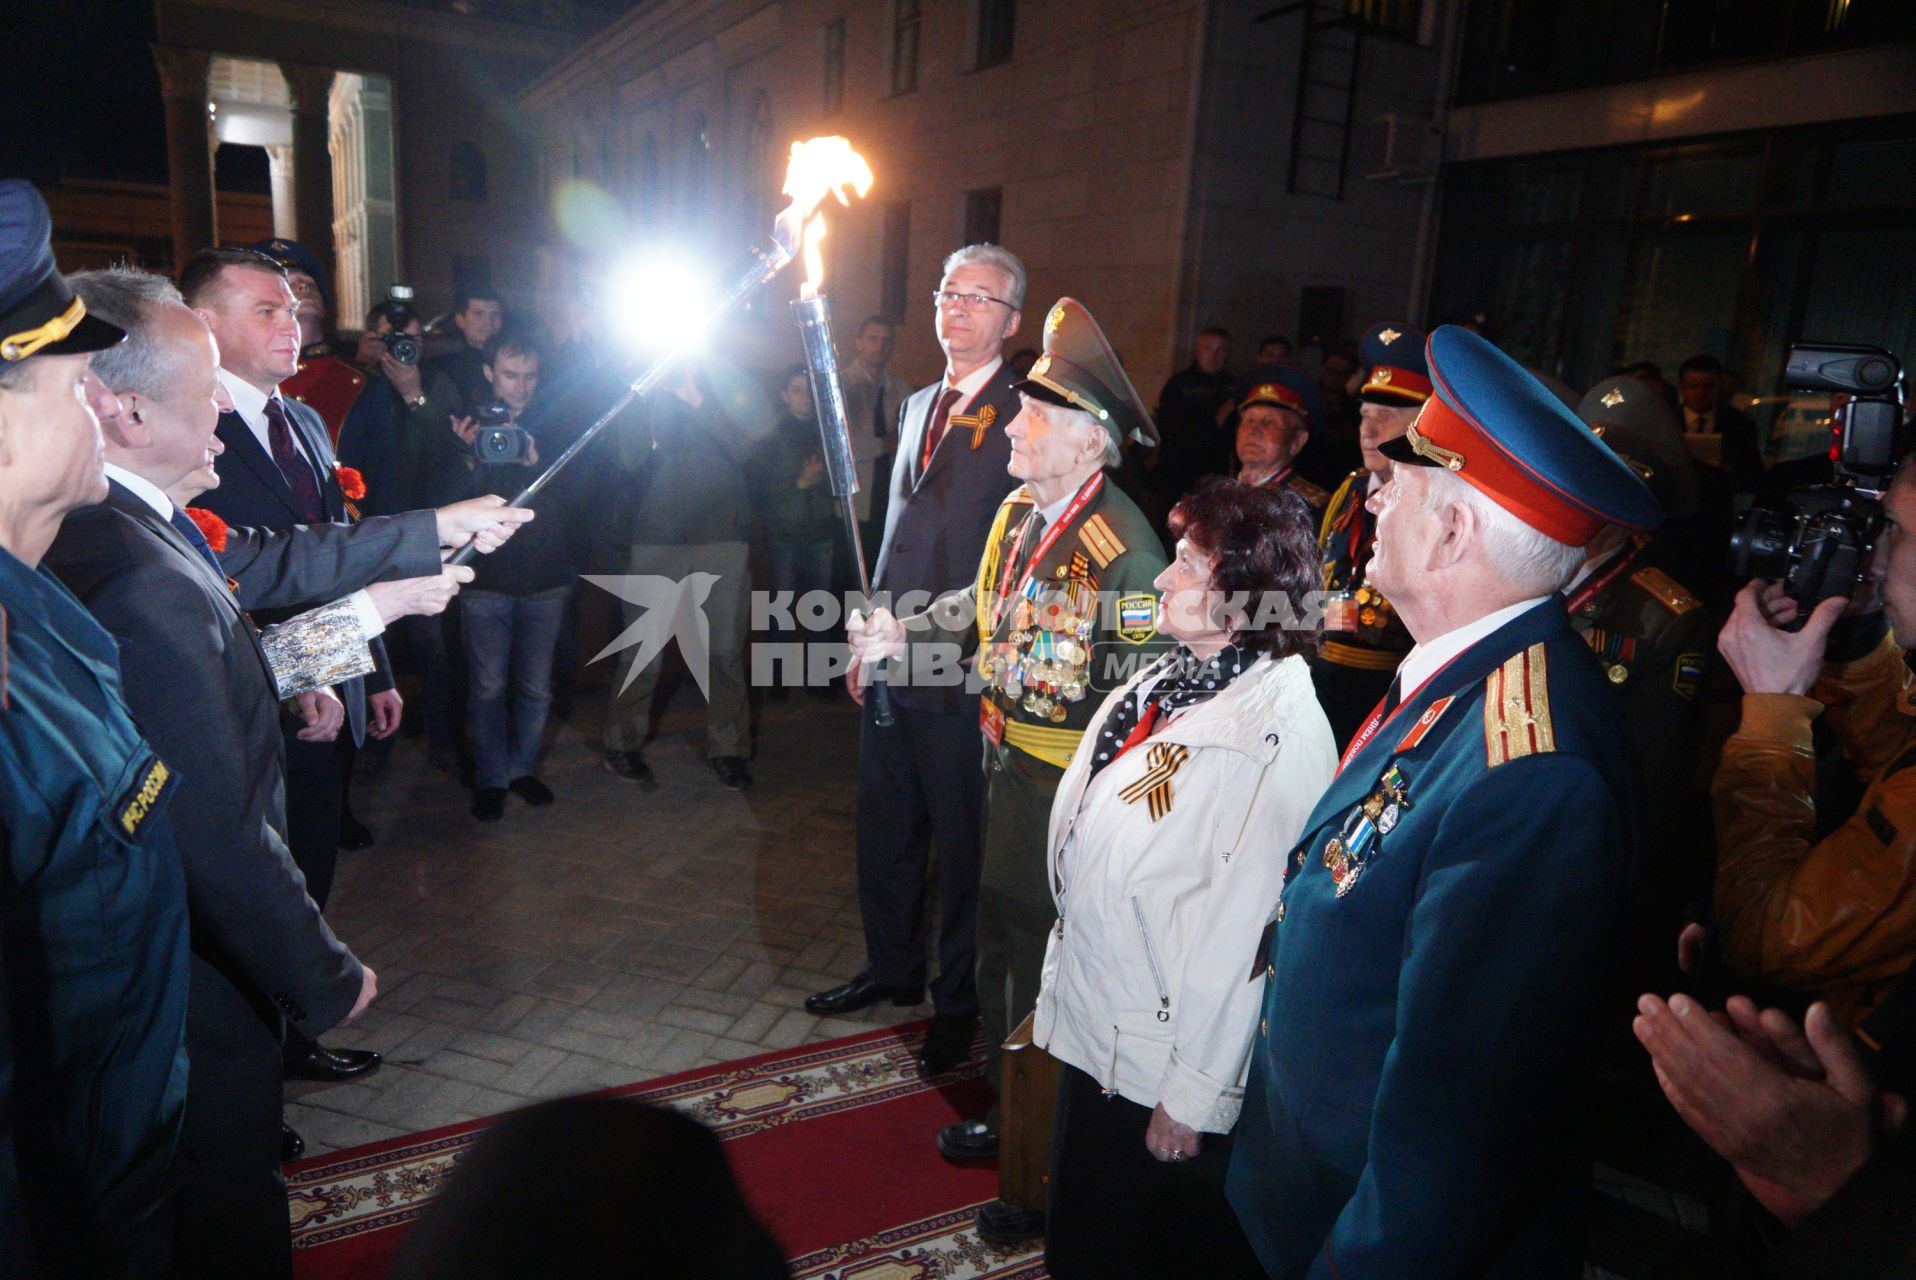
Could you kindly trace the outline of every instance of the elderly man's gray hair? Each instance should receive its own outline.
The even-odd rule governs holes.
[[[1014,309],[1021,309],[1025,298],[1027,283],[1026,267],[1016,255],[999,245],[990,243],[979,243],[965,246],[948,255],[942,266],[943,275],[948,276],[956,268],[967,265],[985,266],[999,270],[1008,277],[1007,296],[1004,300],[1012,305]]]
[[[1083,409],[1072,406],[1060,406],[1046,402],[1046,412],[1054,423],[1073,428],[1083,438],[1096,440],[1100,449],[1100,466],[1104,469],[1114,469],[1123,465],[1123,455],[1117,440],[1093,414]]]
[[[66,281],[85,304],[88,312],[127,331],[127,340],[92,354],[91,368],[110,391],[119,394],[133,393],[160,398],[173,371],[171,358],[155,340],[155,322],[166,305],[185,305],[177,288],[164,276],[124,266],[69,274]]]
[[[1423,468],[1430,478],[1421,506],[1426,513],[1433,513],[1445,504],[1456,503],[1471,508],[1484,532],[1483,547],[1487,559],[1500,578],[1529,595],[1544,595],[1564,588],[1583,564],[1584,550],[1556,540],[1531,527],[1467,481],[1445,469]]]

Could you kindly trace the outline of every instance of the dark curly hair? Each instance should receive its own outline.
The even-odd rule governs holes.
[[[1314,594],[1321,588],[1321,568],[1311,510],[1301,497],[1287,489],[1267,489],[1216,478],[1204,483],[1177,503],[1169,513],[1168,525],[1174,539],[1184,539],[1216,561],[1212,587],[1243,612],[1236,643],[1281,658],[1295,654],[1314,655],[1321,635],[1321,613],[1312,607]]]

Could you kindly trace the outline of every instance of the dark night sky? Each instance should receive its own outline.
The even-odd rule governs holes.
[[[105,178],[161,183],[167,180],[162,112],[157,76],[148,47],[154,36],[152,0],[69,0],[59,3],[0,0],[0,47],[5,47],[7,68],[0,83],[0,174],[51,184],[63,176]]]

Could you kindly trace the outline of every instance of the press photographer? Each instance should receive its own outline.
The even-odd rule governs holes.
[[[539,495],[540,534],[507,561],[488,556],[462,602],[461,629],[468,674],[467,703],[475,767],[472,815],[483,823],[500,819],[509,790],[535,807],[552,803],[553,793],[535,774],[550,702],[555,647],[576,567],[572,543],[574,492],[569,482],[575,473],[564,473]],[[453,449],[436,471],[440,482],[458,486],[461,496],[518,494],[539,474],[541,457],[556,457],[569,441],[569,426],[553,418],[539,393],[542,358],[541,345],[529,335],[507,331],[494,338],[484,353],[481,370],[493,398],[450,420]]]
[[[1786,381],[1793,387],[1838,391],[1851,397],[1834,415],[1836,484],[1797,491],[1787,513],[1753,512],[1733,544],[1737,571],[1756,576],[1740,593],[1717,644],[1744,689],[1741,726],[1726,744],[1712,787],[1720,853],[1713,892],[1722,957],[1741,978],[1809,1000],[1825,999],[1840,1026],[1856,1029],[1916,956],[1916,703],[1905,652],[1916,640],[1916,467],[1895,464],[1902,421],[1902,376],[1894,358],[1877,348],[1793,347]],[[1868,788],[1854,814],[1819,840],[1811,724],[1820,713]]]
[[[407,431],[417,430],[408,417],[426,410],[426,398],[419,366],[422,323],[411,304],[411,288],[395,284],[388,299],[375,305],[367,315],[352,361],[365,378],[364,389],[347,414],[336,445],[341,462],[358,470],[367,482],[366,497],[359,504],[363,514],[391,514],[407,509],[403,464]]]

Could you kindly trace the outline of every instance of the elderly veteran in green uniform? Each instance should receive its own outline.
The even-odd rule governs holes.
[[[1658,967],[1633,976],[1629,992],[1675,981],[1673,938],[1682,925],[1685,905],[1710,894],[1713,843],[1707,773],[1698,764],[1703,745],[1698,693],[1714,653],[1714,621],[1699,599],[1673,576],[1675,553],[1667,526],[1650,535],[1611,526],[1585,548],[1585,564],[1565,592],[1572,627],[1585,639],[1622,697],[1626,729],[1642,769],[1646,812],[1658,815],[1645,838],[1645,868],[1633,950]],[[1694,510],[1695,489],[1678,413],[1651,388],[1628,374],[1598,382],[1581,400],[1577,413],[1645,482],[1668,513]]]
[[[977,980],[981,1017],[989,1043],[999,1046],[1036,1004],[1047,937],[1056,916],[1046,875],[1046,833],[1053,797],[1104,694],[1122,685],[1163,651],[1156,630],[1157,595],[1152,583],[1168,560],[1145,515],[1104,474],[1119,465],[1126,438],[1156,444],[1155,427],[1110,344],[1082,303],[1064,297],[1047,313],[1043,352],[1017,390],[1023,409],[1006,429],[1012,450],[1008,473],[1023,483],[1004,500],[987,540],[975,583],[936,599],[926,611],[901,621],[882,610],[851,619],[848,630],[855,656],[867,664],[920,645],[937,644],[976,658],[987,791],[977,930]],[[949,1159],[985,1159],[997,1153],[996,1114],[942,1129],[938,1147]],[[1043,1227],[1032,1206],[1006,1206],[996,1200],[981,1212],[981,1227],[999,1238],[1029,1237]]]
[[[1391,462],[1379,451],[1383,444],[1402,437],[1430,394],[1431,385],[1424,353],[1425,334],[1409,324],[1387,322],[1370,329],[1358,346],[1367,372],[1360,391],[1359,435],[1363,466],[1349,475],[1330,500],[1318,535],[1326,595],[1323,643],[1312,661],[1315,685],[1340,748],[1345,745],[1386,691],[1412,640],[1390,602],[1368,577],[1377,523],[1366,502],[1387,480]]]
[[[1329,411],[1315,383],[1299,371],[1279,366],[1262,372],[1267,376],[1250,386],[1239,401],[1235,445],[1238,482],[1254,487],[1289,489],[1305,501],[1314,523],[1322,520],[1330,494],[1298,472],[1294,463],[1316,429],[1328,422]]]
[[[118,406],[89,370],[89,354],[123,340],[123,331],[89,315],[54,266],[47,206],[25,182],[0,182],[0,975],[0,1273],[12,1278],[169,1275],[166,1176],[179,1129],[186,1082],[187,917],[184,884],[168,815],[173,778],[134,725],[123,700],[117,652],[111,637],[40,563],[67,514],[106,497],[97,414]]]
[[[1258,955],[1265,995],[1226,1191],[1266,1271],[1285,1280],[1455,1279],[1572,1280],[1582,1274],[1592,1164],[1582,1141],[1591,1057],[1640,847],[1640,788],[1613,684],[1569,622],[1561,593],[1604,528],[1652,529],[1661,509],[1641,480],[1534,377],[1475,333],[1445,325],[1427,343],[1433,393],[1405,436],[1384,446],[1393,470],[1370,504],[1379,519],[1371,571],[1417,642],[1401,664],[1395,688],[1359,730],[1299,841]]]

